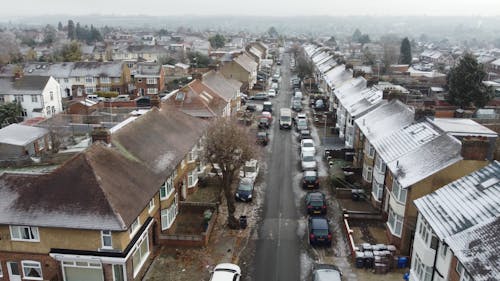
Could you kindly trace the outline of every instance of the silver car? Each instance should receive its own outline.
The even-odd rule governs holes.
[[[312,280],[313,281],[341,281],[341,278],[342,274],[340,270],[337,266],[328,264],[315,264],[313,269]]]

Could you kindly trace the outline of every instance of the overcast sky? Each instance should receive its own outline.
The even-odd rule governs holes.
[[[56,15],[75,15],[96,14],[135,15],[140,14],[157,16],[168,15],[244,15],[285,16],[308,15],[430,15],[437,15],[496,16],[500,15],[500,0],[414,0],[410,1],[398,0],[309,0],[249,0],[245,1],[239,0],[148,0],[144,1],[132,0],[11,0],[2,0],[3,4],[0,12],[0,16],[41,15],[45,14]]]

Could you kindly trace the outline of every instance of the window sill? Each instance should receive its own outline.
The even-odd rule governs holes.
[[[23,279],[28,280],[43,280],[43,277],[25,277],[24,275]]]
[[[174,189],[172,189],[172,191],[165,195],[167,196],[163,197],[160,197],[160,200],[163,201],[168,200],[174,193]]]
[[[39,243],[40,241],[39,239],[37,240],[21,239],[11,239],[11,241],[20,242],[26,242],[35,243]]]

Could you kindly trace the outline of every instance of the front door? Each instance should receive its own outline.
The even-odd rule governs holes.
[[[17,262],[7,262],[7,265],[9,277],[10,281],[21,281],[21,277],[18,264]]]

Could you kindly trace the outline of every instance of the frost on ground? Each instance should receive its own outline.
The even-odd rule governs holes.
[[[310,279],[310,275],[312,267],[314,262],[311,258],[306,252],[302,252],[300,258],[300,262],[301,266],[300,271],[300,279],[301,281],[305,281]]]

